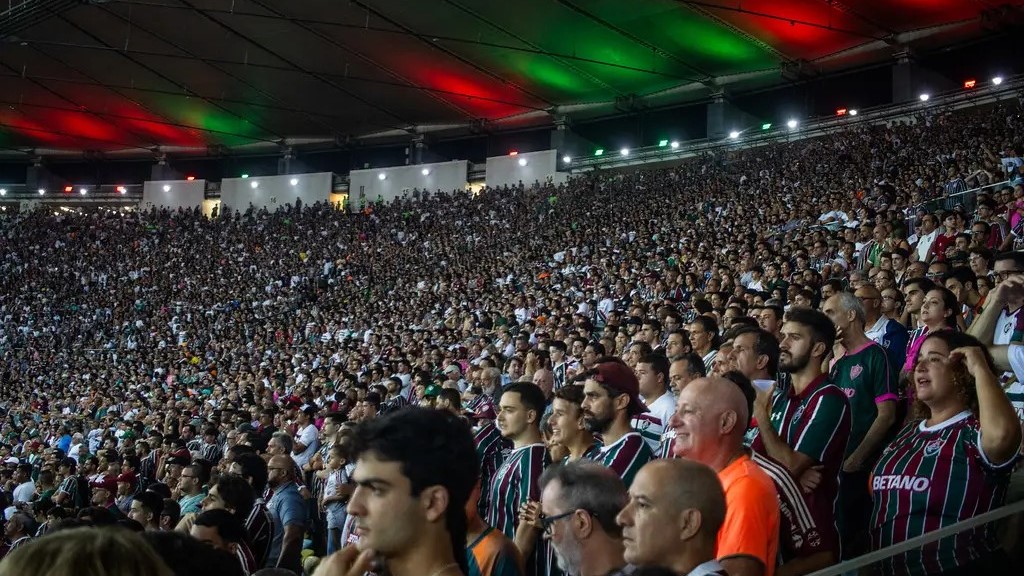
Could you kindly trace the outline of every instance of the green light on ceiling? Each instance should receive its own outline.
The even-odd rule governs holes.
[[[599,148],[600,149],[595,150],[594,155],[597,156],[601,156],[604,154],[604,150]]]
[[[761,127],[762,130],[769,130],[772,126],[772,124],[770,123],[763,123]]]
[[[658,146],[660,147],[664,147],[668,146],[669,142],[669,140],[665,139],[663,139],[659,141]]]
[[[242,179],[246,179],[249,178],[249,174],[242,174],[241,177]]]

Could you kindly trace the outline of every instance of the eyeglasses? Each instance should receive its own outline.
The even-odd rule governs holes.
[[[1001,281],[1005,280],[1014,274],[1018,274],[1022,271],[1014,270],[1008,271],[995,271],[994,276]]]
[[[550,536],[551,534],[554,523],[560,520],[568,517],[574,514],[576,511],[575,509],[564,513],[552,516],[546,516],[541,518],[542,529],[544,533]]]

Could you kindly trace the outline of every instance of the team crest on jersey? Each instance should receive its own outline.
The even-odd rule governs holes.
[[[1008,334],[1010,333],[1012,329],[1012,325],[1008,323],[1003,325],[1003,332],[1004,334]]]
[[[805,406],[803,405],[802,405],[798,407],[793,416],[793,420],[799,420],[801,417],[804,411]]]
[[[924,448],[924,455],[927,457],[931,457],[936,455],[940,451],[944,444],[944,441],[940,439],[935,439],[926,444]]]
[[[852,380],[857,378],[863,371],[863,367],[859,364],[851,367],[850,372],[850,379]]]

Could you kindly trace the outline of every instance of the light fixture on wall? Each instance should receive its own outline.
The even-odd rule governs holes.
[[[298,182],[298,179],[296,178],[291,178],[289,184],[292,186],[297,186]]]
[[[382,172],[378,174],[378,179],[382,181],[385,180],[387,176],[386,173]]]
[[[169,185],[164,185],[163,187],[163,191],[165,192],[169,192],[171,190],[171,186]]]
[[[524,167],[528,164],[528,162],[526,158],[520,158],[518,161],[519,166]]]
[[[428,176],[430,173],[430,169],[428,168],[424,168],[421,170],[421,174],[424,176]]]
[[[259,187],[259,182],[257,181],[253,181],[250,185],[252,189],[255,189]]]

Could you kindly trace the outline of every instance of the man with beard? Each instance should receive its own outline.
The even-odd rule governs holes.
[[[513,448],[493,477],[489,489],[487,520],[489,524],[502,532],[509,538],[514,538],[519,522],[519,509],[530,500],[538,501],[540,496],[539,477],[550,461],[540,430],[539,423],[545,407],[544,393],[534,384],[526,382],[517,382],[506,387],[500,397],[497,423],[502,436],[512,441]],[[546,540],[540,540],[529,557],[525,558],[526,574],[531,575],[545,574],[547,565],[547,549]]]
[[[543,514],[542,522],[545,535],[550,540],[559,568],[569,576],[606,576],[624,566],[621,529],[615,522],[615,517],[627,502],[626,486],[614,472],[592,461],[579,460],[550,468],[542,476],[540,482],[542,487],[541,506]]]
[[[821,548],[833,553],[832,562],[838,561],[840,549],[835,507],[839,488],[839,478],[851,429],[851,413],[847,395],[822,373],[822,362],[832,349],[835,339],[835,326],[823,312],[806,308],[795,308],[788,312],[781,330],[779,369],[791,375],[791,385],[785,390],[775,390],[775,386],[766,391],[759,388],[754,410],[756,425],[748,436],[754,451],[781,464],[797,477],[801,477],[813,467],[820,472],[820,482],[807,497],[807,505],[815,511],[814,518],[829,519],[818,526],[824,544]]]
[[[593,433],[601,434],[604,445],[595,460],[610,468],[620,476],[628,487],[641,467],[655,457],[644,438],[630,426],[630,419],[647,410],[639,396],[639,383],[632,369],[618,358],[604,357],[594,369],[583,374],[584,382],[584,399],[582,405],[586,426]]]

